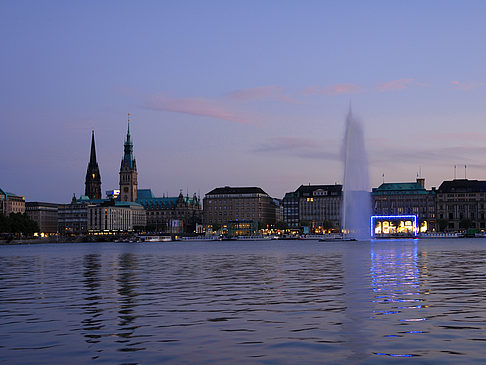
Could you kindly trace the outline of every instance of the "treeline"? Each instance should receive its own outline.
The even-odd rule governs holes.
[[[29,218],[26,214],[18,213],[11,213],[8,217],[0,213],[0,233],[8,233],[17,234],[32,235],[36,232],[39,232],[39,227],[37,223]]]

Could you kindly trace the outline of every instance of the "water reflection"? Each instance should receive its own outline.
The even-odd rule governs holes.
[[[374,354],[398,357],[407,357],[421,355],[417,351],[413,352],[402,345],[404,336],[418,336],[424,332],[424,325],[420,324],[427,319],[424,302],[425,291],[421,290],[421,277],[419,265],[418,240],[392,240],[388,241],[381,241],[371,244],[370,255],[371,262],[370,271],[371,288],[374,294],[374,309],[370,318],[375,322],[374,328],[386,328],[386,332],[382,333],[382,338],[376,342]]]
[[[100,276],[101,264],[100,254],[89,254],[84,256],[83,263],[84,270],[83,273],[83,280],[85,291],[84,300],[85,302],[82,308],[84,309],[84,314],[82,322],[83,334],[87,343],[93,345],[99,343],[102,336],[101,334],[105,326],[105,322],[102,318],[103,307],[102,304],[102,297],[100,293],[101,280]],[[99,359],[99,354],[95,351],[91,356],[92,360]]]
[[[485,248],[482,240],[423,241],[396,240],[386,241],[325,244],[314,242],[271,242],[215,244],[130,245],[96,244],[9,247],[0,252],[0,358],[7,363],[30,364],[34,358],[37,364],[98,362],[158,364],[162,362],[179,363],[360,363],[371,364],[417,356],[420,363],[480,363],[486,356],[486,303]]]
[[[124,345],[118,351],[137,351],[145,349],[144,347],[137,347],[138,343],[131,341],[138,326],[134,323],[138,316],[136,311],[138,303],[137,298],[138,294],[136,290],[138,285],[136,274],[138,269],[137,262],[137,256],[132,253],[125,253],[119,256],[118,267],[118,274],[117,278],[118,286],[119,303],[118,318],[119,319],[117,336],[120,338],[116,342]]]

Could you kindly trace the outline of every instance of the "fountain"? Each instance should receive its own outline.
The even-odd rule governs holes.
[[[350,107],[346,121],[346,128],[343,149],[344,168],[343,191],[342,233],[345,237],[360,240],[367,240],[371,237],[369,228],[371,212],[371,198],[369,185],[368,164],[364,143],[363,131],[359,122],[354,118]]]

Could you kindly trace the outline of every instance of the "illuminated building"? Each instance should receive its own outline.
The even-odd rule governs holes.
[[[425,179],[419,177],[416,182],[398,183],[384,183],[377,188],[372,188],[372,195],[373,213],[376,215],[389,215],[394,216],[415,215],[421,232],[430,232],[436,229],[436,189],[428,190],[425,189]]]
[[[134,231],[138,227],[146,227],[146,215],[143,207],[139,204],[131,202],[113,201],[108,201],[99,205],[88,205],[87,214],[87,227],[89,233],[98,232]]]
[[[94,131],[92,131],[91,150],[90,155],[90,159],[87,170],[85,181],[85,195],[92,199],[101,199],[101,181],[99,169],[98,164],[96,159],[96,155],[94,135]]]
[[[30,219],[34,221],[38,224],[40,232],[50,234],[58,232],[58,204],[51,203],[37,202],[26,202],[26,213]]]
[[[342,185],[334,184],[336,185],[302,185],[294,192],[287,193],[283,200],[284,216],[284,220],[290,228],[308,227],[309,231],[321,233],[330,230],[340,230],[342,211]]]
[[[25,213],[25,197],[21,196],[8,192],[4,192],[1,188],[0,190],[0,213],[5,215],[9,215],[11,213]]]
[[[257,222],[263,225],[271,225],[275,224],[276,209],[272,198],[259,187],[231,187],[227,186],[214,189],[206,194],[203,201],[204,223],[208,225],[217,224],[226,224],[231,221],[237,221],[244,220]]]
[[[444,181],[437,190],[437,205],[438,225],[440,230],[455,231],[462,230],[466,230],[470,228],[484,230],[486,227],[485,223],[486,205],[486,181],[471,180],[465,179],[455,179],[451,181]]]
[[[245,236],[249,236],[256,235],[258,228],[258,222],[252,221],[242,220],[240,221],[232,221],[228,222],[228,236],[232,237]]]
[[[147,219],[147,229],[153,231],[159,232],[182,233],[191,233],[196,229],[196,225],[202,222],[202,208],[200,198],[195,194],[191,197],[187,196],[183,196],[182,192],[176,197],[155,197],[150,189],[138,189],[138,195],[137,202],[145,208]]]
[[[414,237],[418,235],[417,220],[417,216],[413,215],[386,215],[382,216],[378,215],[373,215],[370,220],[370,229],[371,237],[377,238],[400,237]]]

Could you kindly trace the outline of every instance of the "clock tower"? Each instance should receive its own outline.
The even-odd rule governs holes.
[[[101,181],[99,169],[96,159],[96,155],[94,135],[94,131],[92,131],[91,150],[90,156],[90,160],[88,166],[85,181],[85,195],[92,199],[101,199]]]
[[[133,156],[133,144],[131,140],[130,131],[130,116],[129,114],[128,124],[128,128],[127,133],[126,140],[124,144],[124,156],[121,162],[120,173],[120,190],[119,199],[122,201],[135,202],[137,199],[137,187],[138,187],[136,162]]]

